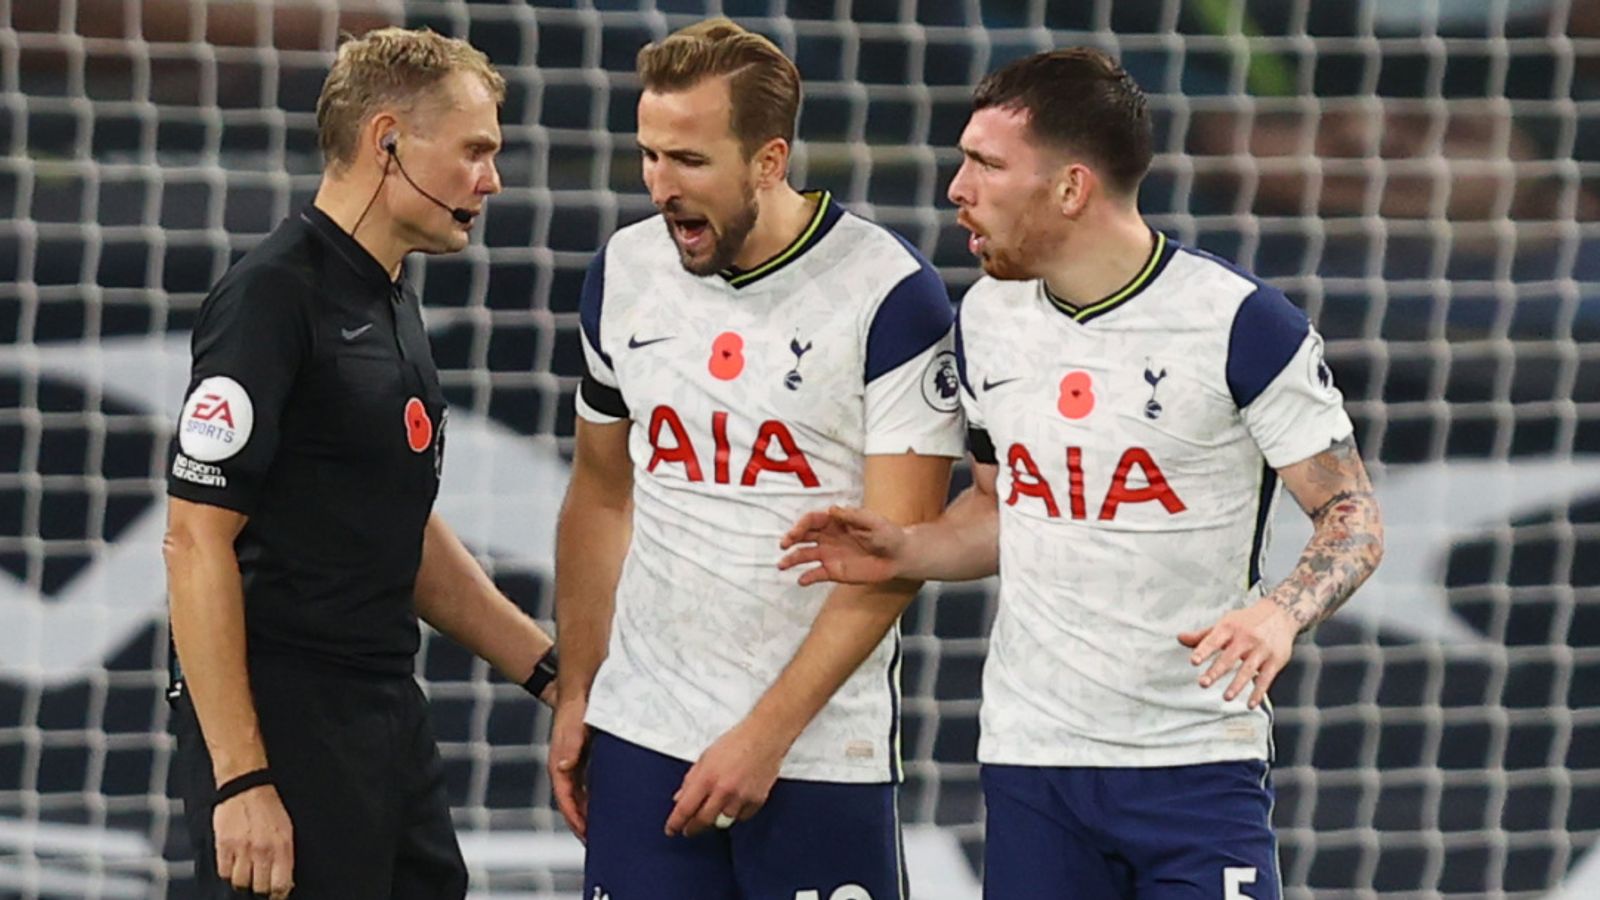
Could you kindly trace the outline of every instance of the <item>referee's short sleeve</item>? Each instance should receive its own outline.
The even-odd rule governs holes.
[[[251,514],[256,504],[263,479],[277,454],[283,410],[302,367],[310,355],[314,338],[307,300],[314,290],[298,276],[269,269],[227,275],[202,305],[193,335],[191,376],[173,445],[167,492],[172,496]]]

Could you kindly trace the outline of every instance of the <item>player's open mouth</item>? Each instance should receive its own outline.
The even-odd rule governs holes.
[[[672,229],[683,249],[692,253],[701,250],[709,240],[711,230],[707,219],[699,218],[680,218],[672,220]]]
[[[986,248],[987,236],[981,233],[974,223],[967,219],[964,212],[958,213],[957,224],[961,227],[966,228],[969,232],[968,246],[969,252],[976,256],[981,256]]]

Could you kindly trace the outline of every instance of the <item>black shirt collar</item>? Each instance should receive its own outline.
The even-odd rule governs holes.
[[[400,290],[403,279],[392,280],[385,269],[364,247],[322,210],[313,204],[307,204],[301,211],[300,216],[322,240],[343,258],[363,281],[386,290]]]

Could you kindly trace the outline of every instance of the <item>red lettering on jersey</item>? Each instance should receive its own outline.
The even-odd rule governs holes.
[[[788,428],[781,421],[769,420],[761,423],[747,464],[743,470],[740,484],[747,487],[755,484],[761,473],[768,471],[793,474],[804,487],[815,488],[821,485],[804,451],[800,449]],[[683,465],[686,479],[691,482],[703,481],[704,477],[698,455],[681,418],[673,408],[663,405],[652,410],[648,433],[653,452],[646,469],[652,473],[661,463],[677,463]],[[711,431],[714,445],[713,458],[713,479],[716,484],[730,484],[732,446],[728,434],[729,412],[714,411],[711,420]],[[768,450],[775,444],[776,455],[769,455]],[[663,431],[670,431],[670,437],[664,436]]]
[[[220,395],[213,393],[206,393],[195,406],[192,414],[193,418],[202,421],[211,421],[219,418],[227,423],[229,428],[236,428],[228,401],[224,400]]]
[[[1119,504],[1159,501],[1170,515],[1184,511],[1186,507],[1169,485],[1163,474],[1149,453],[1144,448],[1134,447],[1125,451],[1120,459],[1098,517],[1101,521],[1114,520]],[[1140,488],[1130,488],[1127,483],[1127,477],[1134,465],[1140,466],[1148,485]]]
[[[1006,501],[1007,505],[1016,505],[1020,494],[1044,500],[1048,517],[1059,518],[1059,508],[1049,484],[1043,477],[1027,449],[1022,444],[1012,444],[1008,451],[1008,464],[1011,474],[1011,491]]]
[[[741,486],[753,486],[761,471],[788,472],[794,474],[804,487],[813,488],[818,487],[820,483],[813,471],[806,456],[798,447],[788,429],[779,421],[769,420],[762,423],[755,443],[752,449],[752,456],[742,475]],[[767,455],[767,448],[775,439],[786,455],[784,459],[775,459]]]
[[[714,457],[714,481],[719,484],[729,484],[729,467],[730,447],[727,435],[727,427],[728,413],[723,411],[713,413],[712,422],[712,428],[715,448]]]
[[[659,463],[680,463],[684,465],[686,478],[692,482],[703,481],[703,476],[696,453],[680,418],[672,408],[662,404],[653,410],[649,428],[649,439],[654,450],[646,470],[652,473]],[[660,440],[663,427],[670,428],[675,444],[670,447],[663,447]]]
[[[1068,447],[1066,453],[1067,464],[1069,475],[1069,496],[1070,512],[1072,519],[1081,521],[1086,518],[1086,512],[1084,492],[1084,475],[1082,467],[1082,449],[1078,447]]]

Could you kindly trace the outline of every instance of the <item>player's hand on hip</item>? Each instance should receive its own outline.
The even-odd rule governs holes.
[[[1199,679],[1199,685],[1208,688],[1226,678],[1231,672],[1234,676],[1224,693],[1224,699],[1231,701],[1255,683],[1248,702],[1249,708],[1255,709],[1266,696],[1271,685],[1289,661],[1299,625],[1289,613],[1269,598],[1265,598],[1250,606],[1227,613],[1209,628],[1180,634],[1177,639],[1185,646],[1192,648],[1190,663],[1197,667],[1211,663]]]
[[[586,827],[588,795],[586,781],[587,752],[592,730],[584,722],[586,702],[579,700],[561,702],[556,709],[551,737],[548,748],[548,769],[552,784],[552,789],[559,809],[574,834],[582,841],[586,841]]]
[[[740,723],[714,742],[690,769],[674,797],[675,805],[666,821],[665,834],[692,836],[714,827],[727,827],[751,817],[764,805],[776,780],[788,746],[746,723]]]
[[[899,576],[906,547],[906,534],[902,527],[875,512],[863,508],[837,506],[824,511],[811,512],[799,519],[780,542],[780,548],[790,551],[777,563],[779,568],[785,570],[804,565],[817,564],[801,573],[798,583],[806,585],[827,581],[856,584],[872,584],[891,580]]]
[[[293,888],[294,849],[291,821],[276,788],[269,784],[247,790],[218,804],[213,811],[213,825],[218,875],[239,890],[267,896],[275,900],[284,900]]]

